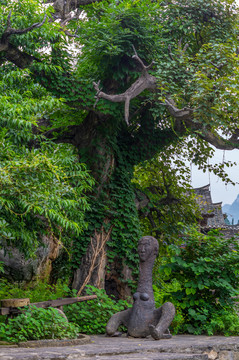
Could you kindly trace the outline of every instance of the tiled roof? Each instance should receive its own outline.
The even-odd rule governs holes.
[[[222,212],[222,202],[216,203],[212,203],[211,195],[210,190],[210,184],[202,187],[194,189],[196,196],[196,200],[199,205],[203,219],[200,221],[200,225],[203,231],[204,230],[216,229],[220,228],[226,237],[230,237],[234,236],[239,233],[239,225],[228,225],[225,223],[224,216]]]

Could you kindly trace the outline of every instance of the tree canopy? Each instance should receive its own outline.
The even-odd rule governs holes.
[[[205,161],[213,152],[211,145],[219,149],[239,148],[238,107],[238,11],[235,1],[201,0],[169,1],[139,0],[99,1],[89,0],[63,1],[23,0],[23,1],[0,1],[0,85],[2,90],[0,110],[1,134],[1,187],[5,190],[1,196],[2,227],[5,239],[26,242],[29,225],[41,221],[47,229],[51,223],[57,237],[64,230],[73,243],[72,257],[75,270],[73,285],[79,289],[89,271],[90,265],[95,258],[95,264],[90,275],[92,284],[99,284],[105,277],[105,238],[108,245],[107,258],[110,280],[125,264],[134,269],[137,259],[133,251],[140,234],[139,219],[135,204],[135,190],[131,182],[135,167],[167,150],[168,158],[176,146],[187,146],[190,152],[190,160],[204,168]],[[20,216],[26,233],[18,234],[15,216]],[[213,170],[226,179],[224,164]],[[88,225],[84,231],[84,215]]]

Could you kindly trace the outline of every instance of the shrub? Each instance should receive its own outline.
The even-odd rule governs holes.
[[[20,285],[16,283],[9,283],[6,279],[2,278],[0,281],[0,299],[21,298],[29,298],[30,302],[34,302],[50,300],[56,299],[64,296],[69,295],[70,290],[67,285],[68,284],[58,281],[56,285],[52,286],[45,281],[37,281],[29,283],[27,286]]]
[[[239,335],[239,320],[237,315],[232,297],[238,294],[239,282],[239,248],[238,241],[234,239],[226,239],[221,236],[218,231],[211,232],[206,236],[192,229],[184,235],[184,246],[170,245],[168,249],[169,251],[170,259],[164,259],[165,264],[160,267],[160,273],[163,278],[163,282],[158,281],[156,288],[155,286],[156,293],[162,290],[162,294],[158,297],[161,303],[168,301],[173,302],[177,309],[183,321],[175,327],[175,332],[199,334],[205,333],[209,335],[217,334],[232,335]]]
[[[0,340],[5,341],[13,342],[17,343],[21,341],[33,340],[50,339],[57,339],[76,338],[79,333],[79,328],[74,324],[70,323],[54,308],[49,308],[45,309],[41,308],[38,308],[34,306],[29,306],[31,307],[25,309],[23,313],[13,319],[9,319],[8,324],[0,323]]]
[[[171,301],[175,306],[175,302],[171,294],[180,288],[182,287],[180,285],[174,278],[173,281],[168,283],[164,282],[161,278],[161,284],[160,289],[157,285],[153,285],[155,304],[156,308],[158,308],[166,301]],[[179,332],[184,322],[184,316],[180,307],[177,307],[177,310],[173,321],[170,326],[170,329],[171,333],[176,334]]]
[[[15,283],[10,283],[6,278],[0,278],[0,299],[23,298],[29,298],[31,303],[37,302],[41,301],[52,300],[67,296],[72,293],[66,283],[59,281],[53,286],[49,285],[46,281],[34,281],[25,286]],[[5,316],[0,316],[0,323],[5,322],[6,318]]]
[[[95,294],[99,297],[96,299],[85,302],[77,303],[67,306],[64,310],[69,320],[77,324],[81,333],[92,334],[98,334],[105,333],[105,328],[107,323],[111,316],[117,312],[124,310],[132,305],[127,304],[127,301],[121,300],[117,302],[106,294],[104,290],[100,290],[92,286],[87,286],[87,295]]]

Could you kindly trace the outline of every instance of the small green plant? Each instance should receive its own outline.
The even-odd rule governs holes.
[[[172,282],[164,282],[161,278],[161,288],[160,288],[154,284],[153,286],[155,303],[156,308],[158,308],[164,303],[166,298],[170,299],[170,301],[174,303],[173,299],[171,299],[171,293],[181,289],[181,286],[179,282],[175,279],[172,280]],[[180,330],[184,322],[184,316],[182,311],[180,307],[177,307],[176,315],[175,316],[173,321],[170,326],[170,330],[172,334],[177,334]]]
[[[32,306],[25,309],[22,314],[21,314],[15,318],[9,320],[8,324],[0,323],[0,340],[5,341],[17,343],[21,341],[35,340],[48,339],[57,339],[76,338],[79,333],[79,329],[77,325],[70,323],[54,308],[49,308],[45,309]]]
[[[104,290],[100,290],[92,286],[87,286],[87,292],[89,295],[93,293],[97,295],[97,299],[91,300],[87,302],[81,303],[77,303],[67,306],[64,310],[69,320],[77,324],[79,327],[80,332],[88,334],[98,334],[105,333],[105,328],[107,323],[111,316],[115,313],[126,309],[131,306],[124,300],[120,300],[117,302],[111,298],[106,294]]]
[[[237,240],[223,238],[218,231],[210,232],[206,237],[193,228],[185,233],[184,242],[183,246],[171,245],[168,248],[170,256],[162,260],[166,262],[160,267],[159,271],[163,281],[158,280],[155,288],[156,296],[160,303],[167,301],[173,302],[176,307],[179,319],[176,320],[175,332],[186,333],[216,335],[216,334],[233,335],[239,335],[239,320],[235,308],[233,297],[238,294],[239,282],[239,245]],[[162,294],[157,295],[158,291]]]

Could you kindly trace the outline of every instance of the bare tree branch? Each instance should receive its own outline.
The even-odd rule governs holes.
[[[184,55],[186,51],[189,46],[189,45],[187,42],[182,49],[182,38],[180,38],[178,42],[178,50],[179,54],[178,52],[177,57],[178,58]],[[172,61],[173,60],[174,62],[175,58],[174,60],[174,54],[173,56],[171,45],[168,45],[168,49],[169,55]]]
[[[208,142],[214,146],[218,149],[223,150],[228,150],[239,149],[239,129],[236,129],[235,131],[229,139],[224,139],[223,137],[212,131],[208,130],[203,131],[203,132],[198,134],[199,137]]]
[[[43,21],[39,23],[35,23],[29,27],[24,29],[17,29],[11,28],[11,12],[10,10],[7,21],[7,28],[4,32],[1,38],[1,42],[5,42],[10,36],[14,34],[21,35],[31,31],[36,28],[38,28],[42,26],[45,22],[47,17],[46,13],[43,20]]]
[[[146,66],[145,66],[143,62],[139,57],[134,46],[132,46],[134,51],[135,55],[132,56],[132,58],[138,61],[142,68],[142,72],[146,73],[149,69],[150,70],[155,63],[153,60],[150,65]]]
[[[194,113],[197,109],[185,107],[182,109],[177,108],[173,100],[169,98],[162,104],[166,106],[170,114],[175,120],[175,130],[178,132],[183,134],[188,128],[193,133],[197,134],[200,137],[214,146],[219,149],[231,150],[235,148],[239,148],[239,129],[236,130],[229,139],[225,139],[209,127],[205,127],[200,121],[196,121],[193,118]],[[148,73],[148,69],[153,65],[153,63],[146,67],[143,62],[139,57],[135,49],[134,48],[135,55],[132,57],[142,66],[142,75],[123,93],[115,95],[106,94],[100,90],[100,83],[93,82],[96,93],[96,103],[102,98],[114,102],[125,102],[125,119],[128,125],[130,100],[137,96],[146,89],[156,89],[156,78]]]
[[[7,27],[3,34],[0,40],[0,52],[2,51],[6,51],[10,50],[10,53],[14,51],[14,47],[9,43],[9,39],[12,35],[16,34],[17,35],[21,35],[31,31],[42,26],[45,22],[47,17],[46,13],[42,22],[35,23],[29,27],[24,29],[15,29],[11,27],[11,12],[10,10],[7,20]],[[19,54],[17,56],[19,60],[22,53],[23,54],[20,50],[16,49],[15,48],[15,53]],[[24,54],[25,58],[28,56],[30,59],[30,55]],[[31,60],[34,60],[33,56]]]
[[[226,64],[227,63],[219,64],[221,65],[216,65],[212,62],[210,61],[208,62],[216,68],[216,69],[220,71]]]
[[[176,130],[180,128],[189,129],[194,133],[195,133],[201,138],[217,148],[223,150],[231,150],[239,147],[239,129],[236,129],[230,138],[226,139],[221,136],[208,126],[206,128],[203,123],[193,121],[193,113],[197,110],[185,107],[182,109],[178,109],[175,105],[172,99],[166,99],[165,103],[170,113],[175,119],[175,126]]]
[[[190,108],[185,107],[182,109],[178,109],[175,105],[172,99],[166,99],[165,101],[166,107],[167,105],[168,110],[173,117],[178,120],[184,120],[191,119],[195,110]]]
[[[114,95],[107,94],[101,91],[99,87],[100,83],[93,83],[95,89],[97,93],[96,96],[96,104],[100,98],[102,98],[114,102],[125,102],[125,120],[128,125],[129,121],[129,110],[130,100],[136,97],[146,89],[156,89],[156,78],[148,73],[148,70],[153,66],[153,61],[149,66],[145,66],[143,62],[139,57],[134,49],[135,54],[133,58],[138,61],[142,68],[142,74],[125,92],[120,94]]]

